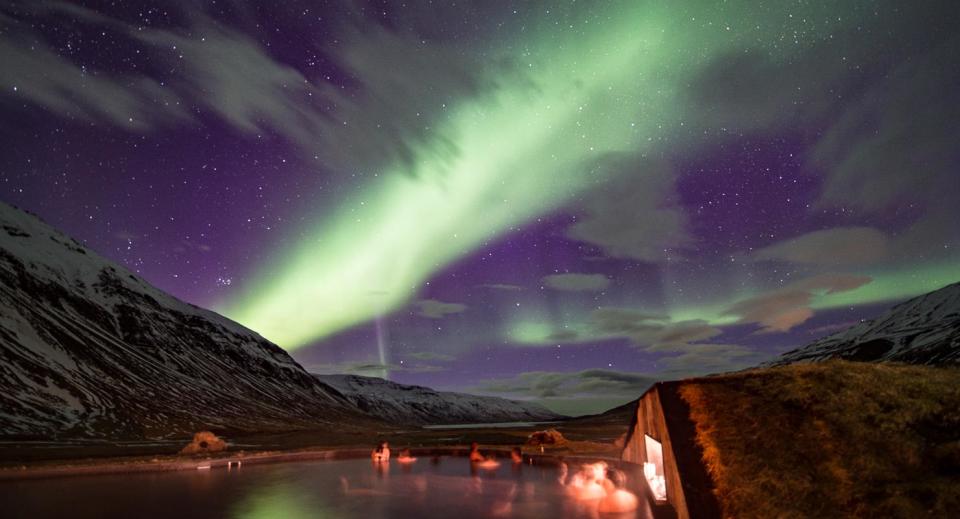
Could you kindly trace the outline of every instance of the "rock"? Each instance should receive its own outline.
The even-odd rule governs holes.
[[[560,432],[552,428],[544,431],[537,431],[529,435],[527,442],[527,444],[535,446],[540,445],[561,445],[566,443],[567,441]]]
[[[218,437],[210,431],[202,431],[194,434],[193,441],[180,451],[180,455],[191,455],[196,454],[218,452],[226,450],[227,446],[226,442]]]

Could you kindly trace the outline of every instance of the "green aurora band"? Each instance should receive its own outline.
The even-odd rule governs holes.
[[[541,215],[602,179],[590,174],[591,162],[609,153],[648,150],[662,120],[672,119],[670,92],[661,88],[665,25],[662,16],[637,9],[568,46],[561,59],[538,60],[532,55],[522,76],[497,78],[497,90],[480,100],[465,100],[436,131],[457,145],[458,153],[449,156],[442,141],[420,151],[417,176],[386,168],[376,185],[369,186],[345,203],[339,214],[316,224],[304,240],[278,267],[271,265],[241,302],[224,310],[227,315],[291,350],[405,305],[433,273],[515,226]],[[636,70],[659,70],[661,74],[637,75]],[[548,41],[542,45],[545,51],[555,46]]]
[[[219,310],[290,351],[406,306],[433,274],[503,234],[608,181],[615,172],[596,166],[604,157],[620,153],[656,155],[671,147],[696,121],[684,111],[682,95],[686,81],[716,55],[760,47],[774,59],[784,60],[804,47],[769,45],[781,38],[792,17],[817,20],[823,37],[846,22],[833,4],[794,7],[792,12],[756,8],[751,2],[693,7],[631,1],[612,4],[579,23],[574,31],[548,24],[523,31],[524,40],[500,45],[486,54],[517,64],[510,71],[489,72],[495,88],[476,97],[462,99],[445,109],[446,118],[432,125],[438,138],[418,148],[416,175],[397,164],[385,164],[374,181],[359,188],[331,214],[296,231],[303,239],[278,259],[262,267],[240,298]],[[828,300],[844,305],[855,296],[858,303],[909,291],[869,287]],[[706,309],[676,309],[676,313],[717,323],[722,320]],[[527,342],[538,334],[529,325],[525,331],[506,334]]]
[[[827,310],[860,305],[900,300],[936,290],[960,279],[960,265],[952,262],[929,264],[909,271],[883,271],[865,272],[871,281],[855,289],[833,293],[823,292],[816,294],[810,305],[814,310]],[[573,343],[588,342],[623,337],[615,334],[599,334],[592,327],[589,320],[589,309],[569,309],[559,323],[544,308],[527,308],[522,312],[518,312],[511,321],[507,322],[501,332],[512,344],[523,346],[544,347],[566,342],[561,338],[563,333],[574,332]],[[664,309],[662,321],[672,323],[700,321],[708,325],[719,327],[737,324],[740,316],[726,312],[731,302],[756,296],[760,291],[746,290],[738,294],[729,295],[715,305],[683,306]],[[644,305],[634,305],[640,309]]]

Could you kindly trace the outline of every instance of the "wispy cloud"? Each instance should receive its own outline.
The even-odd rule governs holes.
[[[476,389],[484,392],[503,393],[520,396],[542,398],[572,396],[599,395],[634,395],[638,396],[657,380],[657,377],[644,374],[602,369],[590,369],[576,372],[550,372],[538,371],[522,373],[514,377],[496,380],[482,385]]]
[[[884,259],[888,256],[890,249],[889,238],[882,232],[872,227],[837,227],[808,233],[773,244],[755,251],[751,256],[756,260],[777,260],[795,263],[819,265],[863,265],[873,263]]]
[[[616,336],[629,338],[637,347],[658,348],[682,345],[692,342],[707,340],[721,334],[722,330],[702,320],[671,321],[667,316],[652,315],[635,309],[614,307],[603,307],[592,311],[590,318],[591,327],[599,336]]]
[[[418,315],[428,318],[435,319],[440,319],[448,315],[462,313],[467,309],[467,305],[460,303],[453,303],[430,299],[417,301],[415,304],[419,308]]]
[[[663,357],[657,361],[660,376],[668,379],[735,371],[755,366],[771,357],[771,354],[734,344],[697,343],[673,347],[669,350],[677,355]]]
[[[580,371],[566,372],[531,371],[507,378],[493,380],[477,387],[477,391],[508,394],[521,398],[579,398],[596,396],[637,398],[655,382],[739,370],[754,366],[769,358],[770,354],[734,344],[675,344],[671,346],[662,345],[652,350],[666,353],[656,363],[657,371],[635,372],[606,369],[588,369]]]
[[[862,221],[866,217],[882,217],[902,209],[916,214],[915,222],[889,237],[888,258],[914,260],[918,249],[943,254],[942,242],[957,243],[955,201],[960,195],[960,183],[956,182],[957,138],[960,104],[955,102],[956,83],[960,80],[960,69],[948,65],[960,48],[960,40],[948,28],[952,18],[941,15],[953,7],[947,2],[933,1],[896,15],[876,17],[875,31],[868,37],[852,30],[815,43],[784,62],[765,52],[747,49],[716,55],[689,82],[684,108],[703,124],[745,134],[789,128],[816,128],[817,139],[804,154],[807,167],[822,174],[822,187],[810,210],[814,214],[840,209]],[[830,257],[811,257],[801,249],[815,248],[825,235],[814,236],[808,241],[766,251],[775,257],[786,256],[817,264],[832,261]],[[850,243],[840,244],[840,259],[852,262],[871,258]],[[872,247],[881,248],[881,237],[874,235]],[[855,63],[862,73],[852,74],[848,63]]]
[[[377,377],[381,377],[390,372],[425,373],[445,371],[445,367],[422,363],[383,363],[358,361],[354,362],[327,364],[312,364],[304,367],[308,372],[318,374],[348,374]]]
[[[703,320],[693,320],[673,321],[667,316],[632,308],[618,307],[600,307],[590,312],[585,322],[547,333],[540,337],[526,337],[524,344],[548,346],[560,343],[581,343],[620,338],[629,340],[633,345],[641,348],[657,350],[707,340],[722,334],[722,330]]]
[[[579,204],[583,216],[566,230],[570,239],[598,246],[607,257],[636,259],[643,261],[658,262],[670,255],[670,250],[685,247],[692,241],[687,231],[687,218],[676,202],[678,198],[675,192],[675,172],[666,164],[650,160],[644,156],[626,153],[609,155],[594,168],[609,172],[609,181],[598,186]]]
[[[176,92],[155,80],[144,76],[131,74],[114,76],[97,73],[63,58],[30,31],[20,27],[19,31],[9,31],[0,38],[0,60],[4,65],[4,74],[0,75],[0,91],[9,99],[42,107],[50,112],[64,116],[105,123],[133,131],[146,131],[157,125],[175,124],[188,121],[192,118]]]
[[[478,285],[478,288],[484,288],[493,290],[510,291],[517,291],[524,290],[524,287],[519,285],[498,283],[491,284],[484,284]]]
[[[605,290],[610,284],[610,280],[607,276],[600,274],[565,273],[561,274],[555,274],[546,276],[541,279],[544,285],[555,290],[568,291],[588,291],[592,292]]]
[[[455,360],[455,356],[446,354],[429,351],[423,351],[421,352],[413,352],[405,354],[405,356],[414,359],[424,361],[447,362]]]
[[[727,308],[725,314],[739,316],[739,323],[755,323],[761,326],[760,333],[785,332],[806,321],[815,315],[811,305],[815,297],[821,294],[832,294],[856,289],[870,282],[871,277],[848,274],[824,274],[805,279],[776,290],[766,292],[738,301]]]
[[[39,32],[32,29],[29,20],[7,17],[13,29],[0,36],[0,60],[11,73],[0,76],[0,91],[66,117],[78,117],[137,131],[147,131],[159,127],[200,123],[200,117],[215,116],[242,135],[278,135],[297,146],[308,157],[317,157],[331,170],[364,170],[389,164],[405,165],[397,170],[418,175],[425,145],[429,142],[439,162],[458,153],[452,140],[437,147],[431,121],[445,117],[443,102],[477,94],[495,86],[483,78],[484,63],[454,49],[439,45],[424,45],[421,37],[373,25],[351,26],[345,21],[340,29],[340,48],[331,57],[358,83],[348,92],[274,58],[254,35],[209,18],[200,7],[186,3],[169,7],[190,22],[181,27],[145,28],[89,8],[65,2],[50,2],[28,7],[33,14],[64,13],[75,22],[109,32],[142,48],[144,57],[172,72],[159,77],[147,69],[131,68],[110,74],[60,56]]]

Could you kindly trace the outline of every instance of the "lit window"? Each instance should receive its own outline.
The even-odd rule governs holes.
[[[663,449],[661,443],[648,435],[645,435],[646,462],[644,464],[644,474],[656,501],[666,501],[667,499],[663,459]]]

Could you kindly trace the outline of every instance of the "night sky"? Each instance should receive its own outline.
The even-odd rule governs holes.
[[[350,2],[2,2],[0,8],[0,199],[32,212],[181,299],[225,314],[284,347],[311,372],[354,372],[440,388],[535,399],[567,413],[598,411],[636,397],[652,381],[747,367],[878,313],[897,301],[960,280],[960,55],[959,10],[950,2],[854,1]]]

